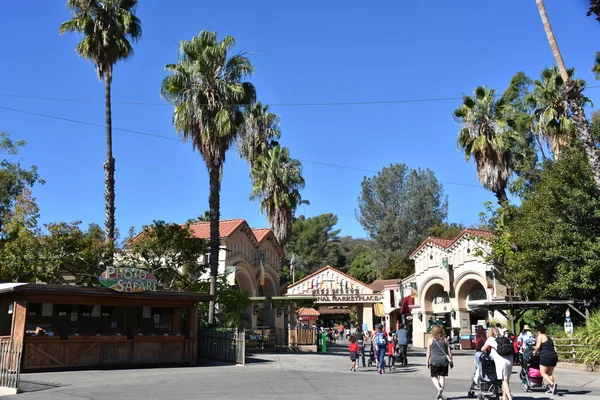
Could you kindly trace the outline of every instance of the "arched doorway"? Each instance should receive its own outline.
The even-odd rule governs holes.
[[[470,277],[460,283],[457,292],[458,302],[461,313],[468,313],[469,329],[473,331],[473,326],[475,326],[483,321],[487,321],[488,316],[486,311],[474,311],[475,306],[480,305],[488,300],[488,292],[480,281],[480,280],[475,277]]]
[[[251,276],[243,265],[237,265],[235,275],[235,286],[240,292],[245,293],[249,296],[254,296],[254,287]],[[242,316],[242,320],[245,328],[249,330],[252,326],[252,318],[253,306],[249,305],[245,310]]]
[[[433,324],[441,324],[447,327],[451,326],[450,312],[451,308],[450,300],[448,292],[446,291],[441,283],[434,283],[427,288],[423,298],[423,306],[427,320],[426,330],[429,331]]]

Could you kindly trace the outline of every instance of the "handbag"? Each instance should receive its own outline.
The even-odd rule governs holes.
[[[441,347],[437,341],[438,340],[434,340],[434,341],[440,349],[441,349],[445,356],[449,364],[451,369],[453,368],[453,362],[452,360],[446,351]]]

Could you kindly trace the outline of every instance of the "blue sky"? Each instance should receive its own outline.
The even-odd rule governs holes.
[[[404,2],[320,1],[201,2],[189,0],[166,2],[142,0],[138,10],[145,31],[132,59],[115,66],[112,101],[162,103],[159,92],[165,64],[177,61],[177,41],[191,38],[203,29],[216,30],[221,35],[234,35],[240,50],[249,51],[257,72],[251,79],[257,88],[259,100],[266,104],[348,102],[457,97],[483,84],[503,91],[513,74],[521,70],[533,77],[554,62],[533,0]],[[393,162],[434,170],[439,180],[478,186],[474,163],[466,163],[455,145],[458,127],[451,117],[460,100],[368,105],[272,107],[281,117],[282,143],[290,148],[292,156],[304,161],[306,185],[303,195],[311,204],[297,211],[310,216],[328,212],[337,214],[343,235],[365,236],[355,214],[362,178],[373,173],[331,167],[307,162],[312,161],[376,171]],[[59,24],[70,17],[64,1],[4,1],[0,26],[3,60],[0,64],[0,106],[104,125],[103,84],[97,79],[93,65],[75,54],[76,35],[58,35]],[[44,222],[81,220],[103,224],[103,193],[104,129],[0,109],[0,130],[9,132],[14,139],[26,139],[29,145],[23,152],[23,164],[36,164],[47,183],[34,189]],[[123,234],[131,226],[140,227],[157,219],[182,222],[208,210],[208,180],[204,162],[188,143],[115,131],[113,140],[116,163],[116,220]],[[585,14],[588,1],[546,0],[546,7],[565,60],[589,85],[597,85],[590,71],[594,57],[600,24]],[[225,165],[221,207],[222,218],[245,217],[254,228],[268,225],[257,204],[247,200],[251,189],[247,164],[230,151]],[[113,104],[113,126],[177,139],[171,124],[172,108],[166,105]],[[484,202],[495,198],[482,188],[444,183],[449,200],[449,220],[466,224],[476,223]],[[95,100],[91,102],[52,101],[14,97],[5,94]],[[586,93],[596,104],[600,104],[600,87]]]

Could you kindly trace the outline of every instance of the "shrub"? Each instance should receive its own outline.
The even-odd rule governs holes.
[[[578,329],[575,334],[581,341],[582,346],[579,351],[584,363],[590,365],[600,365],[600,308],[593,313],[585,326]]]

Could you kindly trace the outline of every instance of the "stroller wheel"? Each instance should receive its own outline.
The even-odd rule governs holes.
[[[530,390],[529,386],[525,383],[522,383],[521,386],[523,391],[525,392],[529,392]]]
[[[467,397],[470,398],[475,398],[475,393],[473,391],[469,391],[467,394]]]

